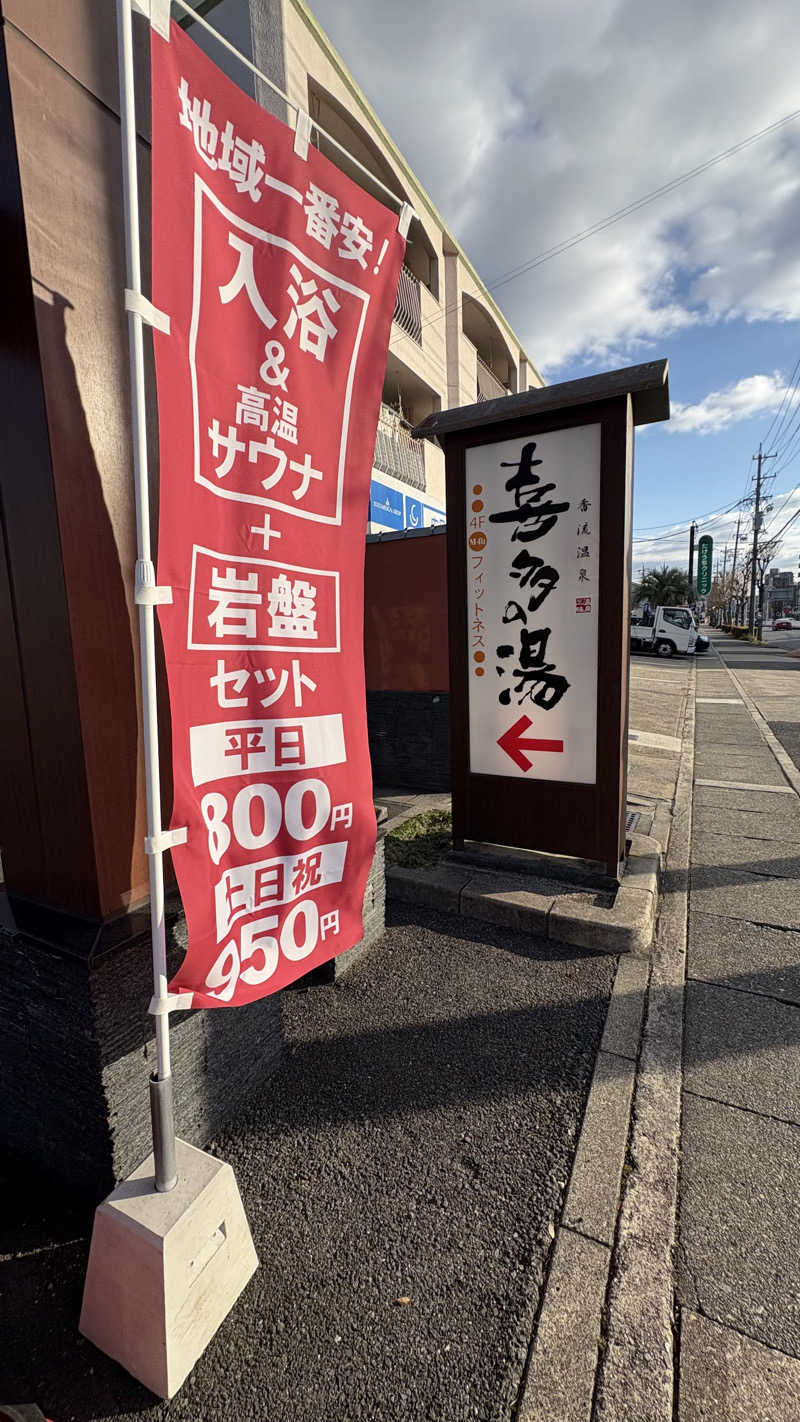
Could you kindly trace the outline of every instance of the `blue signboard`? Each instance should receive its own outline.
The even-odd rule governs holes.
[[[446,518],[445,512],[440,508],[424,503],[419,499],[405,494],[373,478],[370,488],[370,522],[391,530],[415,529],[445,524]]]
[[[423,505],[419,500],[405,496],[405,527],[414,529],[423,527]]]
[[[400,530],[404,527],[404,517],[403,494],[373,479],[370,486],[370,521],[382,525],[391,529]]]

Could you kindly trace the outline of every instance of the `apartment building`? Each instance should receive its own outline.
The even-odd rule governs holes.
[[[304,0],[193,0],[194,8],[284,91],[291,104],[305,110],[336,143],[316,131],[312,140],[333,163],[384,203],[387,188],[415,209],[400,279],[377,433],[368,532],[439,525],[445,521],[444,460],[438,445],[413,440],[409,430],[431,412],[541,386],[544,382],[505,317],[394,142]],[[222,69],[280,119],[294,123],[286,105],[226,51],[180,4],[172,3],[172,16]]]
[[[204,18],[258,65],[286,94],[291,104],[307,111],[326,134],[315,133],[313,140],[330,160],[383,203],[387,200],[381,184],[415,209],[398,291],[377,433],[368,532],[432,526],[445,521],[444,460],[437,444],[413,440],[409,430],[431,412],[541,386],[542,379],[501,311],[359,87],[304,0],[205,0],[202,6],[193,2]],[[182,6],[173,2],[172,15],[216,63],[279,118],[293,122],[285,104],[229,54]]]
[[[413,206],[417,215],[410,226],[405,263],[401,273],[383,389],[371,488],[369,532],[435,525],[445,520],[444,459],[437,444],[411,439],[410,428],[433,411],[517,392],[544,383],[514,332],[425,191],[303,0],[283,0],[280,12],[285,91],[292,102],[301,107],[381,182]],[[324,136],[315,139],[328,158],[382,201],[386,196]],[[253,3],[252,25],[256,52],[265,41]]]

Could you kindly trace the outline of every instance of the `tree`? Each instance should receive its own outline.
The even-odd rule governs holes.
[[[652,569],[644,575],[641,581],[633,586],[633,597],[635,603],[647,601],[653,606],[683,605],[688,601],[691,590],[688,574],[676,566],[671,568],[665,564],[659,569]]]

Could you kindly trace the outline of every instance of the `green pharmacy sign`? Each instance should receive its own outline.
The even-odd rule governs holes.
[[[704,597],[709,593],[711,587],[712,571],[713,538],[707,534],[699,539],[698,550],[697,581],[697,592],[699,596]]]

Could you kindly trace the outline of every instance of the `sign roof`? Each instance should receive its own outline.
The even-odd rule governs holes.
[[[435,412],[418,425],[412,432],[417,437],[445,437],[465,430],[482,428],[528,415],[532,416],[611,399],[630,393],[632,397],[634,425],[640,425],[669,419],[668,360],[663,359],[605,373],[526,391],[518,394]]]

